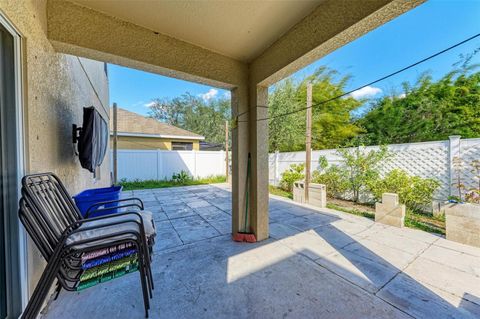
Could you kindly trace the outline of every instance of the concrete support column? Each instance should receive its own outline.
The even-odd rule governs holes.
[[[263,240],[269,238],[269,229],[268,202],[269,198],[268,183],[269,174],[268,161],[268,87],[256,86],[251,86],[250,91],[249,131],[250,149],[252,159],[251,182],[251,202],[250,206],[251,214],[251,226],[258,240]]]
[[[235,88],[231,90],[231,100],[232,116],[234,120],[231,127],[232,145],[232,194],[232,234],[243,231],[243,224],[245,208],[245,188],[246,182],[247,156],[249,149],[249,131],[248,122],[244,122],[248,119],[248,89],[246,85]]]
[[[268,89],[264,87],[254,87],[249,90],[247,86],[239,86],[231,91],[232,95],[232,115],[239,115],[236,125],[232,126],[232,233],[244,230],[246,184],[248,155],[250,151],[251,159],[249,202],[249,219],[248,226],[255,233],[257,240],[263,240],[268,238],[268,142],[268,120],[264,120],[268,117]]]

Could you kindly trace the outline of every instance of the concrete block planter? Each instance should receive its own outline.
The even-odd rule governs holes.
[[[454,203],[456,204],[451,204],[445,207],[446,227],[446,239],[473,246],[480,247],[480,205],[467,203]]]
[[[383,193],[382,196],[382,202],[380,203],[377,202],[375,205],[375,222],[383,223],[384,224],[397,227],[404,227],[404,223],[406,211],[405,205],[399,204],[399,198],[398,194],[392,193]]]
[[[298,181],[293,183],[293,199],[295,202],[304,203],[305,203],[305,186],[304,181]]]
[[[309,199],[308,203],[314,206],[320,207],[322,208],[326,207],[326,186],[322,184],[310,183],[309,186]],[[305,196],[305,181],[298,181],[293,183],[293,201],[301,203],[307,203]]]
[[[322,184],[311,183],[310,185],[309,183],[309,204],[322,208],[326,207],[327,200],[326,191],[326,185]]]

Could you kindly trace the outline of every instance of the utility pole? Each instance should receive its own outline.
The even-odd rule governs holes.
[[[113,102],[113,184],[117,184],[118,179],[117,170],[118,165],[117,164],[117,123],[118,125],[117,118],[117,104]]]
[[[306,154],[305,177],[305,185],[304,183],[305,191],[305,202],[308,203],[309,201],[309,187],[311,176],[311,143],[312,109],[312,84],[308,82],[307,87],[307,94],[306,125]]]
[[[228,120],[226,120],[225,123],[225,153],[226,159],[225,157],[226,166],[226,170],[225,174],[226,176],[226,180],[228,183],[229,171],[229,144],[228,146],[229,141]]]

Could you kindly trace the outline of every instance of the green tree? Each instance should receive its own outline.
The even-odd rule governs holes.
[[[337,82],[338,72],[326,67],[320,67],[315,71],[313,75],[301,82],[298,89],[298,99],[306,104],[306,88],[308,82],[312,83],[312,104],[316,105],[312,110],[312,148],[317,150],[322,149],[329,149],[343,146],[350,140],[362,131],[356,124],[352,123],[351,112],[361,106],[363,102],[348,96],[341,98],[335,98],[345,94],[345,88],[350,78],[349,76],[341,77]],[[304,120],[306,114],[302,111]]]
[[[345,93],[345,87],[350,77],[343,77],[337,80],[338,75],[336,71],[321,66],[312,75],[297,83],[290,79],[278,83],[269,94],[269,141],[269,151],[297,151],[305,149],[305,121],[306,111],[296,112],[286,116],[278,116],[283,114],[304,108],[306,104],[306,91],[307,83],[312,83],[312,102],[314,106],[312,110],[312,148],[317,149],[333,148],[341,146],[361,132],[360,128],[352,122],[350,112],[364,103],[351,97],[340,98],[324,103],[329,100]]]
[[[465,138],[480,137],[480,72],[470,73],[475,66],[471,66],[449,73],[436,82],[427,74],[423,74],[415,84],[403,83],[403,94],[396,96],[387,96],[373,102],[369,111],[355,123],[363,128],[365,133],[362,137],[363,142],[370,145],[388,143],[405,143],[447,139],[451,135],[460,135]]]
[[[194,96],[187,92],[178,97],[172,98],[157,98],[153,99],[151,104],[149,113],[150,117],[154,118],[162,122],[175,126],[184,128],[185,124],[185,113],[190,109],[194,108],[198,105],[202,104],[202,100]]]
[[[276,117],[301,107],[297,97],[298,93],[298,87],[290,78],[278,83],[270,94],[268,99],[269,107],[269,117],[272,118],[269,122],[269,151],[273,152],[277,150],[283,152],[294,151],[298,151],[305,148],[305,112],[300,112],[286,116]]]
[[[172,99],[164,98],[158,98],[153,100],[150,109],[150,117],[154,118],[158,120],[196,133],[205,136],[206,141],[214,143],[224,143],[225,139],[225,121],[230,119],[230,100],[222,98],[220,99],[213,99],[206,101],[189,93],[186,93],[178,97]]]

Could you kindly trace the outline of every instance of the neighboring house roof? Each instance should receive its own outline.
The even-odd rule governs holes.
[[[202,140],[205,138],[198,134],[164,123],[158,121],[124,109],[118,108],[117,113],[117,126],[118,136],[128,136],[149,137],[153,137],[171,139],[181,139]],[[110,131],[113,132],[113,109],[110,109]]]

